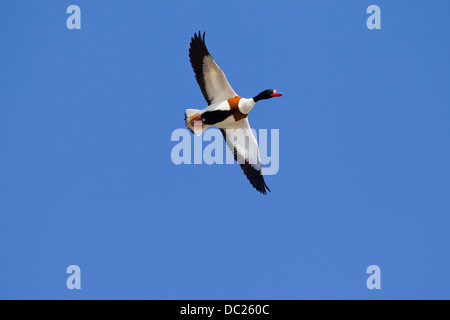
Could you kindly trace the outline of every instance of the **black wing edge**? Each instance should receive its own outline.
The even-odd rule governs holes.
[[[244,164],[240,164],[241,168],[249,181],[255,189],[259,192],[264,195],[267,195],[267,191],[271,192],[271,191],[265,182],[265,180],[261,170],[259,171],[258,171],[248,162],[246,160]],[[233,153],[235,161],[237,161],[237,150],[236,152],[235,148]],[[225,141],[226,139],[226,134],[225,130],[221,129],[220,130],[223,134]]]
[[[203,73],[203,62],[205,56],[211,56],[206,46],[205,41],[205,36],[206,32],[204,32],[202,37],[200,30],[197,34],[193,34],[195,35],[191,39],[189,54],[190,61],[195,74],[196,79],[199,85],[203,95],[209,106],[211,103],[211,99],[209,98],[206,90],[204,74]]]

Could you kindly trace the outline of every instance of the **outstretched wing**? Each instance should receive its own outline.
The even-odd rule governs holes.
[[[241,167],[250,182],[254,188],[263,194],[270,190],[266,184],[262,172],[262,167],[257,142],[252,132],[247,118],[239,120],[240,126],[234,129],[220,129],[232,154],[233,154],[235,159]]]
[[[221,102],[237,96],[236,92],[231,87],[222,71],[210,55],[205,43],[205,33],[201,36],[200,32],[191,39],[189,53],[190,61],[194,71],[198,83],[206,101],[210,105],[214,103]]]

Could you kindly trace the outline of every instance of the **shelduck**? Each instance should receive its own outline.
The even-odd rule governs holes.
[[[252,133],[248,120],[248,114],[258,101],[283,96],[273,89],[263,91],[253,98],[242,98],[235,92],[228,82],[226,76],[210,55],[205,43],[205,32],[202,37],[200,32],[191,39],[189,54],[190,60],[197,81],[208,106],[204,110],[194,109],[187,109],[185,113],[186,126],[196,135],[200,135],[209,127],[215,126],[220,129],[228,146],[237,162],[241,167],[249,181],[256,190],[263,194],[270,190],[264,180],[257,141]]]

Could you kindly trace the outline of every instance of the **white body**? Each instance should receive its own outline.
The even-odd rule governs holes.
[[[204,109],[199,111],[197,109],[196,112],[200,115],[207,111],[211,111],[222,110],[226,111],[230,110],[230,106],[227,100],[221,102],[212,104]],[[241,98],[238,104],[238,108],[243,114],[248,114],[255,104],[255,102],[252,98],[248,99],[244,98]],[[238,123],[235,121],[233,117],[229,117],[223,121],[212,125],[205,125],[205,127],[210,127],[212,126],[224,129],[231,128],[236,128]],[[194,108],[190,110],[195,110]]]

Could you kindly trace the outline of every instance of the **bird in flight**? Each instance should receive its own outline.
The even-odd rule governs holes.
[[[194,109],[187,109],[185,113],[186,126],[196,135],[200,135],[209,127],[214,126],[220,129],[228,146],[236,161],[241,167],[249,181],[256,190],[263,194],[270,190],[267,186],[264,179],[257,141],[253,134],[248,121],[248,114],[258,101],[283,96],[273,89],[263,91],[253,98],[242,98],[235,92],[228,82],[226,76],[210,55],[205,43],[205,32],[202,37],[200,32],[191,39],[189,54],[190,60],[197,81],[208,106],[204,110]]]

